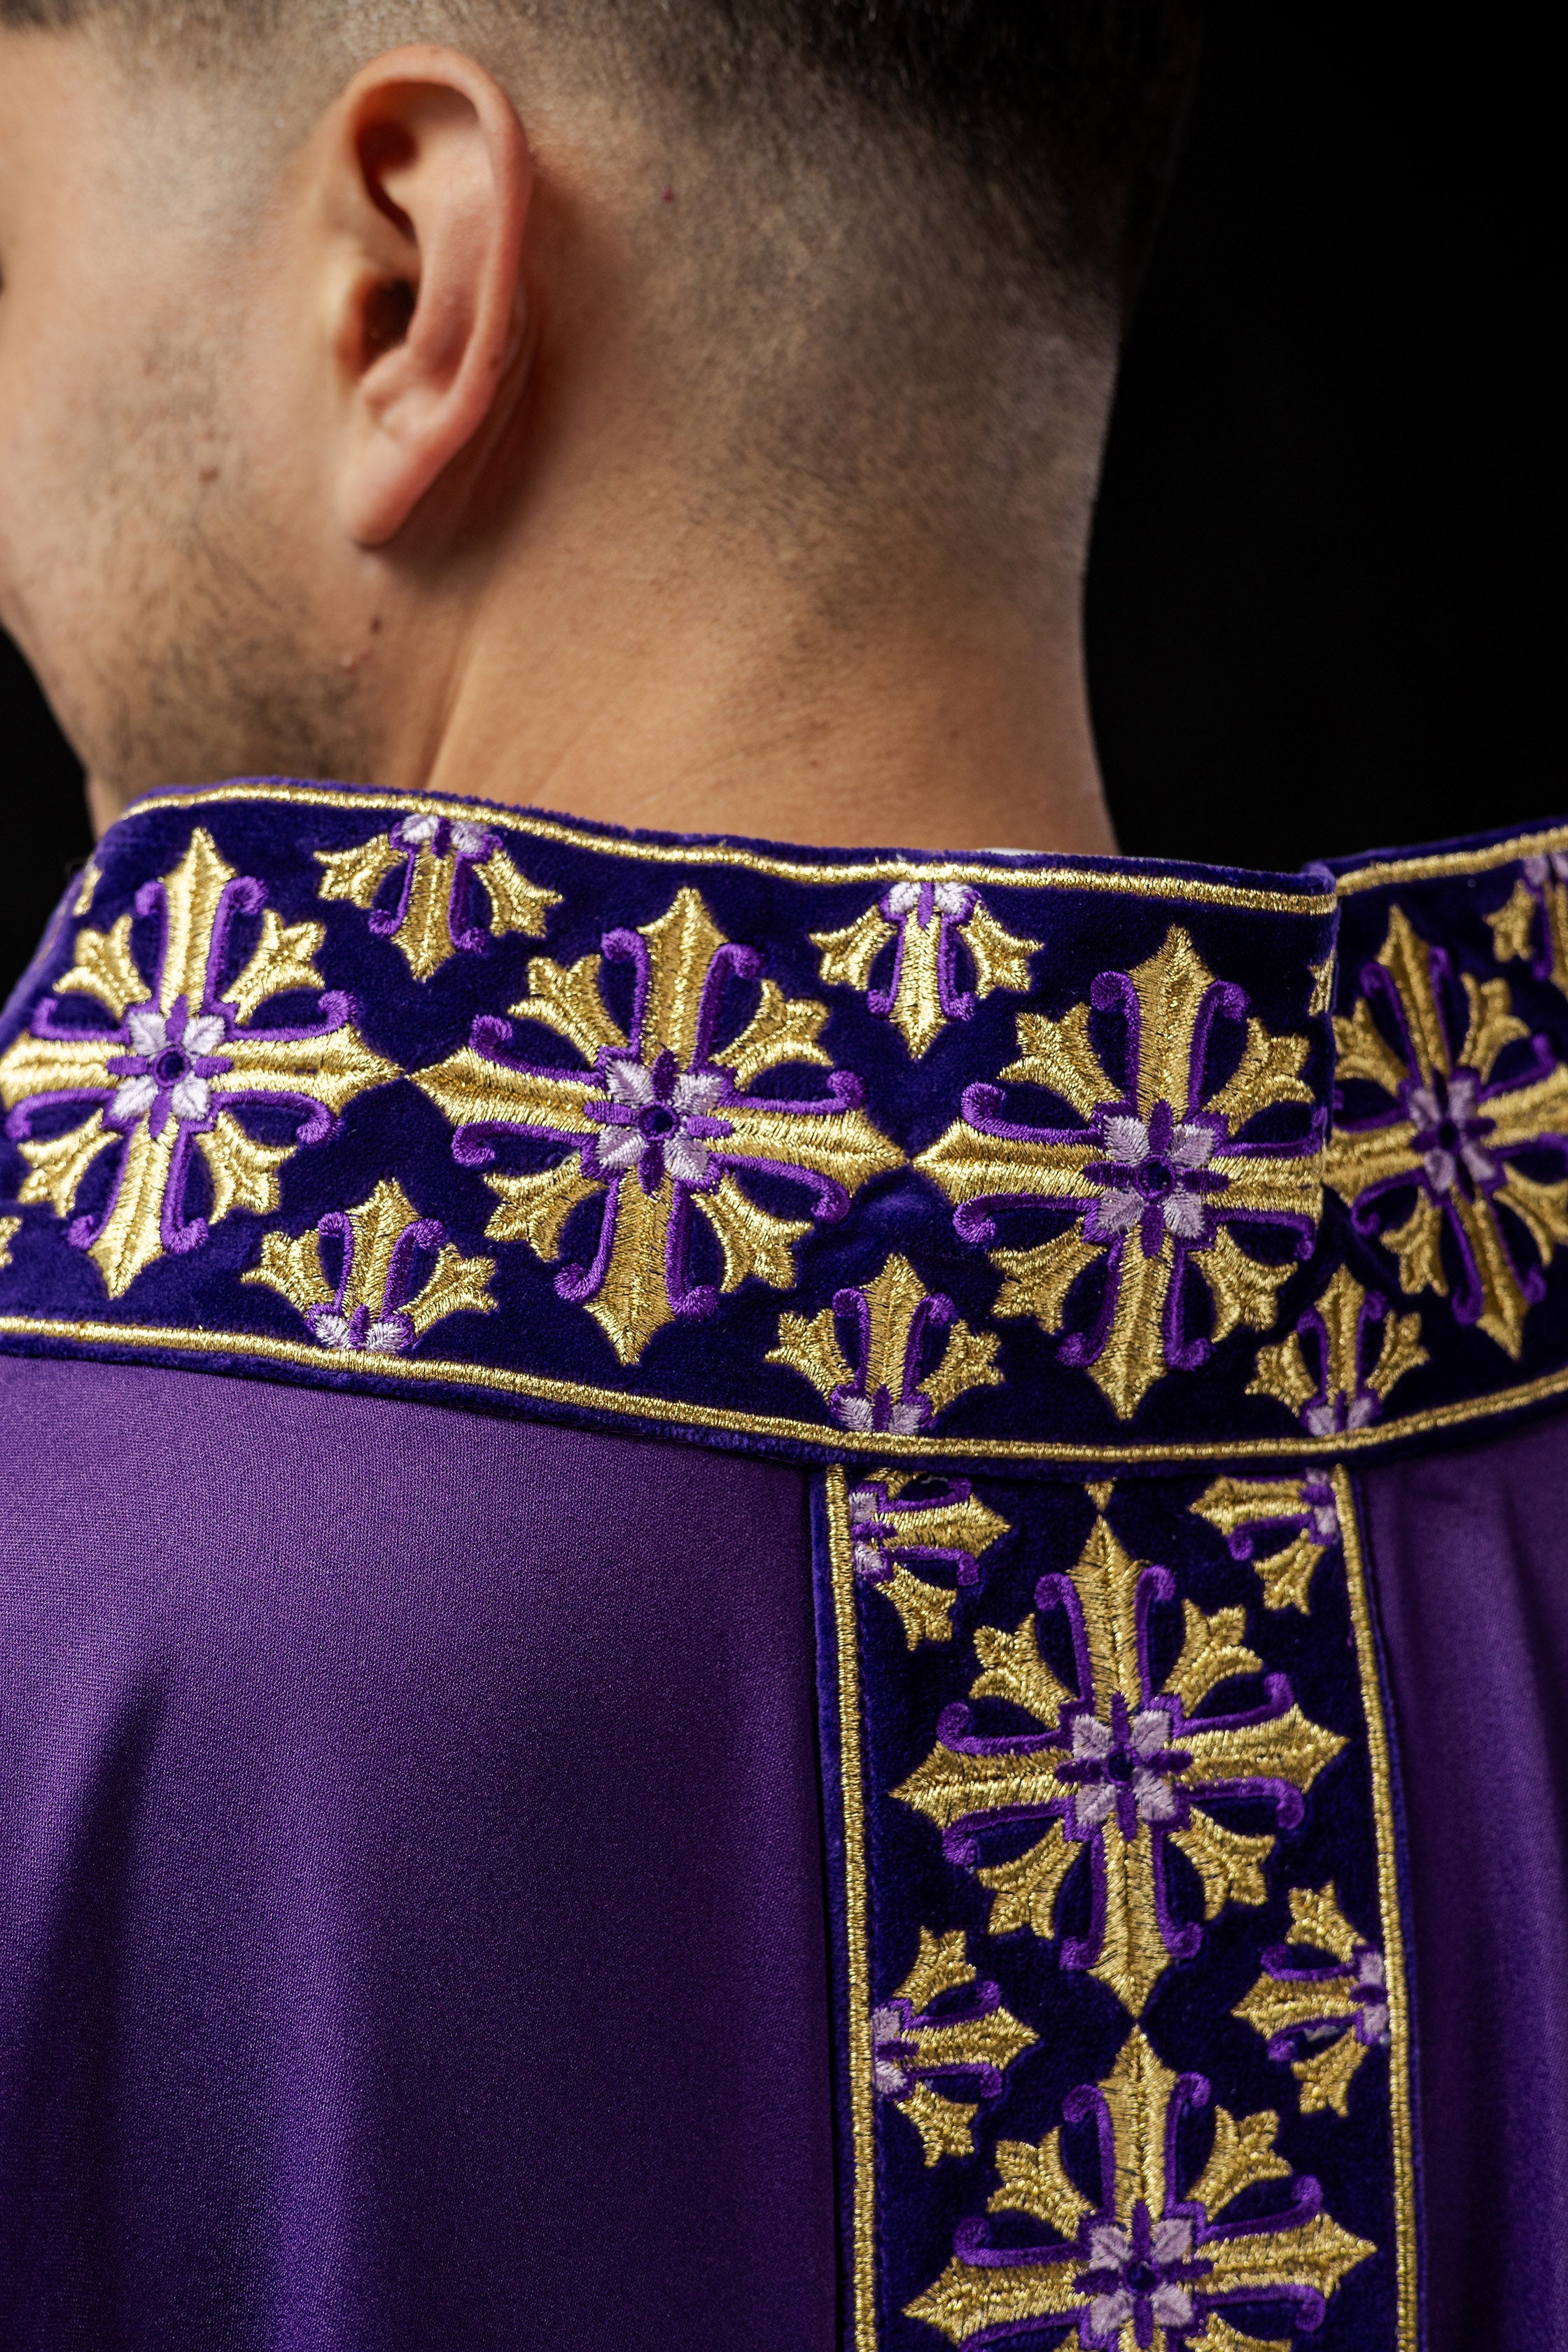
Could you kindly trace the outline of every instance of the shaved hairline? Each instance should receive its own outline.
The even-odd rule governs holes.
[[[858,531],[870,550],[869,522],[917,503],[950,561],[1013,559],[1025,573],[1070,574],[1082,556],[1126,291],[1119,253],[1136,190],[1109,170],[1099,209],[1080,193],[1076,211],[1042,168],[1012,184],[984,143],[840,72],[784,33],[789,16],[816,0],[0,0],[0,29],[87,32],[132,68],[187,87],[210,78],[268,127],[259,147],[291,144],[354,71],[388,49],[421,40],[459,48],[493,74],[529,116],[531,100],[580,97],[619,117],[649,159],[665,158],[681,184],[679,208],[627,222],[648,262],[647,299],[667,351],[685,350],[704,503],[786,536]],[[847,15],[947,7],[1083,9],[1086,0],[835,0]],[[1122,0],[1129,19],[1191,16],[1183,0]],[[253,152],[243,174],[253,181],[264,160]],[[1168,90],[1151,101],[1176,117]]]

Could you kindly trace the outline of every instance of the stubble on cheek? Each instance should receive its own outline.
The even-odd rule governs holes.
[[[335,658],[310,617],[316,609],[307,550],[292,545],[253,460],[232,376],[241,341],[237,319],[216,315],[196,334],[179,320],[163,320],[60,420],[49,465],[58,509],[29,596],[42,669],[86,766],[120,802],[163,783],[198,783],[248,772],[364,778],[375,758],[360,678]]]

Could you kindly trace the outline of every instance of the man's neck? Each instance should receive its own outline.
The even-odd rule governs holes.
[[[557,811],[595,821],[673,832],[752,835],[824,845],[1114,853],[1088,716],[1075,595],[1055,614],[1026,596],[909,593],[899,600],[787,594],[778,574],[754,563],[715,580],[671,550],[651,581],[601,551],[615,541],[604,534],[577,562],[491,576],[467,607],[392,593],[364,601],[352,669],[362,719],[343,743],[258,745],[246,766]],[[89,789],[100,830],[125,800],[97,782]]]
[[[676,832],[752,835],[826,845],[955,848],[998,846],[1095,854],[1115,851],[1090,735],[1078,624],[1048,630],[1001,601],[984,612],[960,604],[868,627],[854,613],[749,611],[740,598],[673,601],[617,628],[604,605],[555,615],[552,628],[508,626],[468,647],[440,727],[388,746],[378,781]]]

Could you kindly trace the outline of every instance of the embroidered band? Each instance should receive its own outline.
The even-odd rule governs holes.
[[[808,1458],[1147,1465],[1340,1457],[1568,1391],[1568,999],[1563,977],[1568,832],[1481,845],[1289,881],[1184,867],[1016,856],[861,856],[625,835],[511,810],[260,782],[149,799],[111,831],[58,918],[0,1028],[0,1345],[207,1364],[758,1444]]]

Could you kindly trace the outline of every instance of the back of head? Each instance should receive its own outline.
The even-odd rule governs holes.
[[[1091,349],[1113,343],[1145,251],[1195,54],[1199,0],[0,0],[0,27],[92,28],[132,59],[172,78],[208,76],[284,104],[268,110],[288,123],[377,52],[416,40],[464,47],[514,93],[570,90],[619,108],[679,170],[687,232],[710,274],[727,250],[731,299],[750,308],[768,346],[782,313],[835,307],[865,366],[884,340],[881,383],[940,381],[949,344],[973,364],[981,331],[997,384],[1032,331],[1047,326]],[[848,315],[830,299],[853,286]]]
[[[153,509],[190,511],[181,551],[189,574],[221,543],[268,581],[237,623],[234,561],[207,630],[215,675],[242,640],[251,650],[226,700],[269,713],[266,730],[231,740],[267,746],[292,677],[321,674],[292,732],[339,761],[371,754],[335,725],[348,654],[323,665],[281,622],[312,580],[328,605],[339,594],[303,541],[292,578],[279,505],[238,372],[251,226],[279,219],[294,165],[379,65],[425,44],[475,68],[520,121],[537,164],[528,219],[529,328],[543,355],[508,415],[466,445],[462,513],[442,555],[444,583],[492,559],[501,517],[522,513],[536,579],[540,485],[566,483],[549,512],[559,547],[641,547],[632,571],[647,580],[677,538],[719,574],[790,582],[798,604],[846,643],[866,618],[924,597],[933,635],[962,595],[1060,641],[1071,667],[1079,581],[1121,325],[1152,224],[1196,50],[1198,0],[0,0],[0,34],[67,37],[131,95],[113,137],[150,250],[182,207],[219,259],[174,289],[118,373],[153,389],[114,436],[151,543]],[[194,419],[223,421],[228,446],[204,472],[189,457]],[[188,678],[204,623],[185,594],[178,665]],[[330,430],[324,407],[285,462],[303,480],[307,448]],[[409,285],[387,285],[391,335],[410,314]],[[428,588],[428,533],[398,583]],[[566,418],[575,469],[541,462],[561,452]]]

